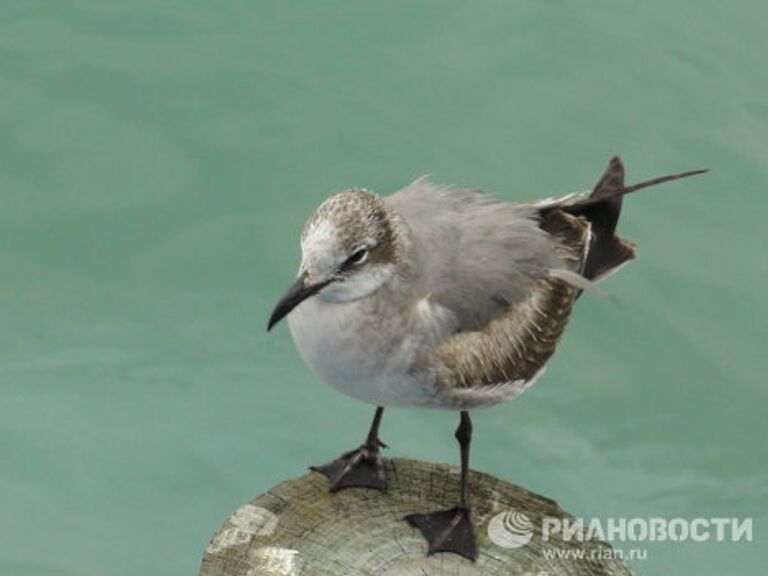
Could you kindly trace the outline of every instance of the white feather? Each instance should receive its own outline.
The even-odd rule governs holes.
[[[594,295],[598,297],[608,299],[612,296],[595,285],[595,284],[585,277],[575,272],[563,269],[549,269],[549,276],[563,281],[574,287]]]

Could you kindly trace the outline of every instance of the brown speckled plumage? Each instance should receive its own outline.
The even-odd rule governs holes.
[[[320,206],[306,224],[302,235],[303,239],[319,225],[334,225],[338,231],[339,248],[343,251],[350,252],[361,246],[369,245],[370,250],[368,260],[372,263],[381,263],[394,261],[397,256],[395,249],[395,232],[392,220],[381,198],[377,195],[365,189],[350,189],[333,195]]]
[[[439,348],[438,353],[447,370],[442,376],[438,386],[447,390],[480,386],[497,385],[509,382],[530,380],[538,373],[551,356],[566,325],[578,289],[558,280],[541,278],[527,300],[510,308],[505,314],[493,320],[481,331],[458,333]]]

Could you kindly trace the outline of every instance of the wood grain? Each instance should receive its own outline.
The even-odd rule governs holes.
[[[325,477],[315,472],[283,482],[239,509],[225,522],[209,545],[203,557],[200,576],[457,576],[489,575],[560,576],[631,575],[630,571],[622,561],[613,558],[612,550],[607,544],[595,541],[582,542],[554,539],[542,540],[541,529],[543,517],[570,518],[554,501],[486,474],[470,472],[471,496],[481,555],[475,564],[451,553],[426,557],[426,546],[420,534],[402,519],[407,513],[432,511],[454,506],[458,489],[458,469],[450,466],[403,459],[385,460],[390,489],[384,494],[371,490],[352,488],[330,495]],[[488,535],[488,522],[497,515],[509,510],[524,513],[535,527],[529,543],[516,548],[498,546]],[[547,559],[544,554],[557,550],[582,549],[589,559]]]

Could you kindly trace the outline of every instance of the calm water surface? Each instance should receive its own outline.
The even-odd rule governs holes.
[[[223,3],[4,0],[0,7],[0,512],[0,573],[11,576],[180,575],[196,573],[201,552],[222,519],[247,498],[359,442],[372,411],[326,388],[303,366],[284,327],[268,337],[264,327],[272,305],[296,270],[300,227],[311,210],[331,192],[357,184],[386,194],[425,172],[442,182],[478,187],[504,198],[521,200],[589,188],[613,153],[623,154],[631,182],[687,168],[712,167],[712,174],[634,196],[626,202],[621,230],[640,245],[641,259],[605,284],[619,304],[583,297],[556,358],[539,384],[516,402],[477,413],[473,466],[553,497],[573,513],[587,517],[754,517],[755,543],[656,543],[635,567],[640,574],[762,575],[767,560],[768,503],[766,345],[768,86],[765,2],[626,1]],[[454,415],[400,410],[386,414],[382,433],[393,454],[455,462]]]

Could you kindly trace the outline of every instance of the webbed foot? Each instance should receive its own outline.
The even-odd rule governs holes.
[[[330,480],[330,492],[336,492],[342,489],[352,487],[370,488],[385,492],[387,488],[386,477],[382,458],[379,453],[379,447],[387,447],[382,443],[378,441],[375,447],[365,444],[358,448],[343,454],[337,459],[323,465],[310,467],[311,470],[322,473]]]
[[[476,560],[478,554],[476,533],[472,522],[470,508],[462,506],[458,506],[447,510],[424,514],[409,514],[404,518],[410,525],[420,530],[428,544],[428,556],[440,552],[451,552],[462,556],[472,561]]]

